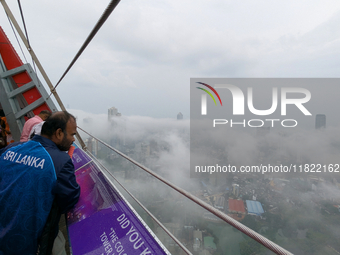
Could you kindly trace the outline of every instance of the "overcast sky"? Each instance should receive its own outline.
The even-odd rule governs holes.
[[[66,106],[92,113],[107,113],[107,109],[114,106],[124,115],[139,115],[160,118],[176,118],[177,112],[182,112],[185,118],[189,118],[189,94],[190,78],[197,77],[339,77],[340,61],[340,2],[336,0],[302,0],[298,1],[286,0],[264,1],[245,0],[241,1],[215,0],[211,1],[189,0],[185,1],[153,0],[122,0],[82,55],[58,87],[57,91]],[[31,44],[51,80],[55,85],[108,5],[110,1],[58,1],[31,0],[21,2]],[[0,24],[21,56],[19,48],[4,11],[0,9]],[[16,1],[7,1],[18,22],[22,25]],[[26,58],[30,60],[29,54],[25,51]]]

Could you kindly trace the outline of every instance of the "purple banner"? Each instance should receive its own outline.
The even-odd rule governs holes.
[[[79,201],[73,209],[68,213],[67,220],[69,235],[72,251],[74,255],[95,254],[117,255],[138,254],[170,254],[162,248],[153,236],[133,212],[125,201],[107,180],[106,178],[89,156],[84,153],[81,149],[76,148],[73,154],[72,158],[76,171],[76,177],[81,189],[81,193]]]

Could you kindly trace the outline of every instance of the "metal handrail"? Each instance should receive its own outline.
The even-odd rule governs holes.
[[[181,194],[185,196],[194,202],[207,210],[229,224],[256,241],[272,251],[277,254],[284,255],[293,255],[291,253],[280,246],[261,235],[229,216],[218,210],[212,206],[198,198],[190,193],[179,187],[173,184],[169,181],[154,172],[148,168],[142,165],[136,161],[106,143],[98,138],[94,136],[78,126],[79,129],[105,146],[118,154],[140,168],[164,183]]]

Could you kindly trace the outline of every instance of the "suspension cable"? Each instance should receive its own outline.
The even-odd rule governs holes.
[[[30,44],[27,30],[24,17],[23,12],[21,6],[20,0],[17,0],[21,16],[24,28],[25,34],[26,34],[26,38],[29,48],[32,48],[31,47],[31,45]],[[32,56],[32,61],[35,73],[36,73],[37,76],[37,73],[35,63],[33,58]],[[29,49],[27,49],[29,50],[31,49]],[[27,63],[27,60],[26,61]]]
[[[20,43],[14,28],[12,23],[6,11],[5,10],[8,19],[9,21],[9,23],[12,29],[13,33],[14,34],[20,49],[24,58],[26,63],[28,62],[25,55]]]
[[[173,240],[186,252],[186,254],[192,255],[192,253],[175,237],[159,220],[142,204],[132,193],[128,191],[122,183],[118,181],[118,179],[101,163],[92,153],[88,151],[87,153],[89,153],[93,160],[94,160],[115,180],[140,207],[157,223]]]
[[[78,126],[78,128],[88,135],[95,139],[102,144],[137,166],[156,178],[181,194],[185,196],[194,202],[207,210],[213,214],[237,229],[253,239],[264,246],[277,254],[282,255],[291,255],[293,254],[268,239],[229,216],[222,212],[188,192],[181,188],[173,184],[159,175],[139,163],[116,149],[112,147],[103,141],[95,137],[89,133]]]
[[[118,4],[121,1],[119,0],[112,0],[102,15],[93,29],[78,52],[66,70],[53,89],[54,91],[64,77],[68,72],[88,45],[96,34]],[[50,95],[51,96],[52,92]]]

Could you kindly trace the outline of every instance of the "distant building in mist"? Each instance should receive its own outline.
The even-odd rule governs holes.
[[[143,161],[150,156],[150,145],[147,143],[141,143],[141,158]]]
[[[117,108],[113,107],[112,107],[108,109],[108,120],[110,120],[115,117],[120,117],[121,115],[121,113],[119,113]]]
[[[150,155],[155,156],[158,154],[159,150],[158,143],[154,140],[150,140],[149,144],[150,150]]]
[[[84,124],[89,124],[93,123],[93,119],[89,117],[88,118],[84,118],[83,120]]]
[[[216,196],[214,197],[215,199],[214,207],[218,209],[223,211],[224,209],[225,199],[223,195],[218,195],[220,196]]]
[[[237,198],[239,195],[239,185],[234,183],[233,185],[232,183],[232,192]]]
[[[98,141],[96,139],[92,138],[89,138],[85,140],[85,142],[87,146],[88,151],[89,151],[95,156],[99,155],[98,154]]]
[[[180,111],[177,115],[177,120],[182,120],[183,119],[183,115]]]
[[[193,231],[193,248],[195,252],[199,252],[202,246],[203,236],[202,231],[198,230],[194,230],[196,231]]]
[[[107,134],[110,140],[109,144],[116,149],[125,152],[126,146],[126,124],[124,119],[120,118],[122,114],[118,112],[118,108],[112,107],[108,109],[108,115],[109,127],[108,134]]]
[[[315,128],[318,129],[325,128],[326,126],[326,115],[324,114],[317,114],[315,120]]]
[[[155,233],[156,231],[157,236],[161,242],[161,243],[165,244],[171,254],[179,254],[177,250],[176,246],[178,246],[175,242],[161,227],[157,227]],[[164,227],[170,231],[174,236],[178,236],[181,234],[183,226],[181,224],[177,223],[163,223]]]

